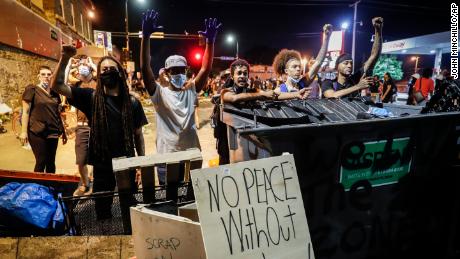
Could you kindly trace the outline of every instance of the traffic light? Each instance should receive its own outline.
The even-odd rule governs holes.
[[[200,61],[202,57],[201,53],[197,53],[199,52],[195,53],[195,54],[194,56],[195,60]]]
[[[203,50],[199,48],[195,48],[191,49],[189,56],[190,59],[189,60],[191,61],[192,65],[200,65],[202,61],[203,57]]]

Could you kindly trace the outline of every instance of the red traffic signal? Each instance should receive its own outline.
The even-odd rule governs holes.
[[[190,48],[188,56],[191,64],[193,66],[198,66],[202,63],[203,55],[203,50],[199,48],[196,47],[191,49]]]

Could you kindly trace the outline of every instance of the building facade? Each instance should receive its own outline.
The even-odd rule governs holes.
[[[72,44],[77,47],[91,45],[93,41],[92,23],[87,14],[94,4],[89,0],[0,0],[0,7],[0,49],[0,101],[7,103],[17,103],[25,87],[29,84],[34,84],[38,82],[38,69],[40,65],[47,65],[54,68],[59,58],[62,44]]]

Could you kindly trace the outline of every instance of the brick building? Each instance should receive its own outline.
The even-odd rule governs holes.
[[[0,0],[0,7],[0,53],[0,98],[7,104],[12,100],[17,100],[21,95],[24,89],[28,84],[37,83],[38,66],[47,65],[54,68],[57,63],[60,53],[61,44],[73,44],[78,47],[92,44],[93,40],[92,24],[86,13],[93,7],[91,0]]]

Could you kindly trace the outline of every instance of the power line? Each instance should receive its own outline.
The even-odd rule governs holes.
[[[427,14],[426,11],[418,10],[420,11],[414,10],[403,10],[396,8],[390,8],[380,7],[369,5],[363,5],[360,7],[364,8],[375,9],[387,11],[399,13],[413,14],[422,15]],[[437,16],[441,14],[440,12],[431,12],[430,15],[435,15]]]
[[[432,11],[434,10],[441,11],[444,9],[440,8],[437,8],[429,6],[413,5],[401,3],[388,2],[384,1],[368,0],[366,0],[362,3],[368,3],[384,5],[389,6],[401,7],[410,8],[423,9]]]
[[[312,3],[314,2],[308,3],[304,2],[306,3],[275,2],[268,2],[248,1],[228,0],[209,0],[207,1],[214,2],[237,4],[261,5],[288,6],[341,6],[345,5],[349,3],[349,1],[341,3]],[[335,1],[333,2],[337,2],[339,1]]]
[[[319,35],[322,33],[320,32],[303,32],[299,33],[294,34],[300,36],[303,35]]]

